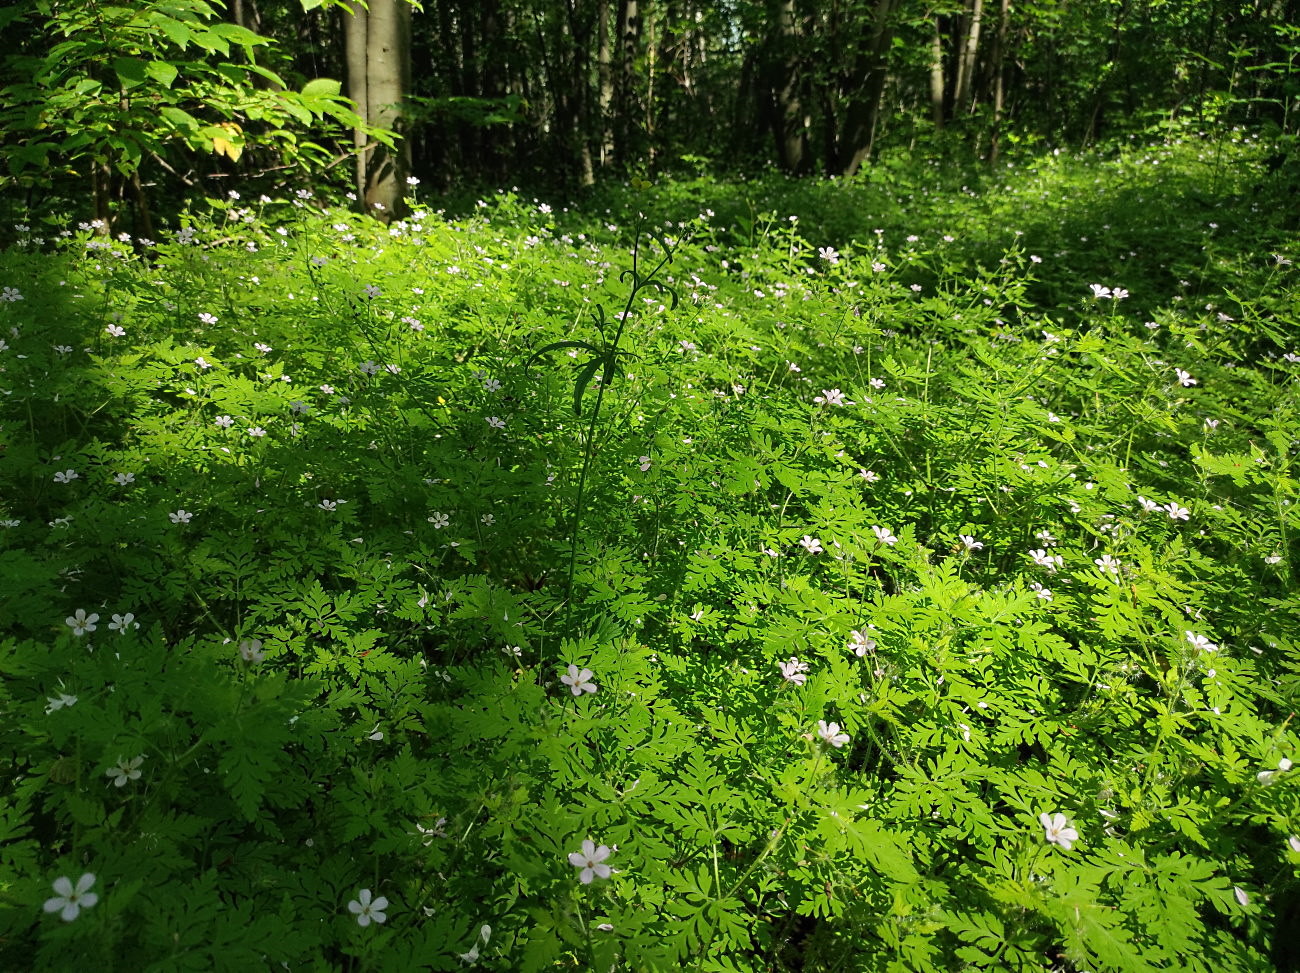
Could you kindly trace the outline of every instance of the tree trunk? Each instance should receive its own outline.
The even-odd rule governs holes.
[[[844,136],[840,148],[839,171],[845,176],[852,176],[871,155],[888,71],[888,55],[893,37],[892,15],[900,0],[876,0],[872,17],[870,38],[860,49],[855,63],[854,77],[862,79],[860,86],[850,100],[844,123]]]
[[[616,84],[617,139],[616,156],[621,163],[628,164],[634,155],[633,134],[636,124],[636,83],[635,64],[639,46],[640,24],[638,0],[619,0],[617,23],[618,43],[618,76]]]
[[[777,0],[771,14],[775,27],[769,66],[769,96],[771,100],[771,119],[779,164],[784,170],[794,173],[804,172],[808,164],[808,136],[801,96],[802,76],[799,52],[799,33],[797,28],[794,0]]]
[[[993,88],[993,122],[989,158],[990,165],[996,164],[999,158],[1001,129],[1004,108],[1005,90],[1005,66],[1007,38],[1009,29],[1010,0],[1000,0],[999,21],[991,60],[994,73]]]
[[[971,113],[974,107],[971,97],[983,16],[983,0],[972,0],[966,23],[966,34],[962,48],[959,63],[956,90],[953,107],[954,116],[959,112]]]
[[[402,133],[402,102],[409,85],[410,67],[410,6],[403,0],[370,0],[368,10],[355,3],[345,17],[345,42],[349,95],[364,123]],[[356,190],[364,211],[386,222],[402,214],[405,178],[409,168],[409,148],[403,139],[393,151],[382,147],[365,148],[368,142],[364,132],[356,129],[353,140],[358,152],[356,163]]]
[[[599,163],[602,169],[612,164],[615,148],[611,114],[614,102],[614,88],[612,54],[610,41],[609,24],[610,17],[609,0],[597,0],[597,69],[599,89],[597,111],[597,126],[599,134],[598,149]]]
[[[929,81],[929,94],[932,120],[936,130],[942,130],[944,122],[944,105],[945,79],[943,57],[943,47],[939,14],[934,17],[934,27],[931,43]]]

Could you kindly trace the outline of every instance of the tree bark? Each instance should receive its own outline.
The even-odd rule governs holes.
[[[888,55],[893,37],[892,16],[900,0],[877,0],[874,6],[868,41],[860,47],[855,63],[854,76],[863,80],[851,99],[845,119],[839,169],[844,176],[853,176],[871,155],[888,71]]]
[[[929,95],[932,120],[936,130],[942,130],[944,123],[944,110],[945,76],[943,58],[943,47],[939,15],[935,15],[931,43],[929,81]]]
[[[402,103],[409,86],[410,68],[410,6],[403,0],[370,0],[368,10],[355,2],[345,17],[345,53],[347,66],[349,95],[364,123],[403,133]],[[355,130],[354,145],[357,149],[356,170],[356,190],[364,211],[386,222],[402,214],[406,175],[409,171],[409,149],[404,139],[392,150],[380,146],[365,148],[368,139],[363,131]]]
[[[971,98],[983,17],[983,0],[972,0],[966,23],[966,32],[959,61],[956,90],[953,107],[954,117],[959,112],[970,113],[974,108]]]
[[[787,172],[800,173],[806,171],[808,164],[808,135],[801,96],[802,74],[799,53],[799,39],[794,0],[776,0],[770,13],[775,29],[771,42],[771,54],[769,62],[769,96],[771,103],[771,120],[779,164]]]
[[[602,169],[612,164],[615,150],[611,115],[615,94],[613,75],[613,63],[609,27],[610,15],[609,0],[597,0],[597,72],[599,89],[597,111],[597,125],[599,134],[598,149],[599,164]]]

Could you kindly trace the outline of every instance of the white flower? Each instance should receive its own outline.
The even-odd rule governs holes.
[[[374,376],[381,370],[379,365],[373,361],[368,360],[361,363],[358,367],[361,372],[369,376]]]
[[[436,529],[441,529],[446,528],[449,524],[449,516],[441,512],[436,512],[427,519]]]
[[[62,921],[71,922],[77,918],[81,909],[93,907],[98,902],[98,895],[90,891],[95,882],[95,875],[86,872],[78,879],[75,888],[69,877],[62,876],[53,881],[53,890],[58,894],[44,902],[43,909],[46,913],[59,912]]]
[[[812,537],[808,535],[804,535],[799,544],[810,554],[821,553],[823,550],[820,539]]]
[[[205,312],[198,314],[198,320],[205,325],[213,325],[217,323],[218,319],[215,315]]]
[[[223,429],[229,428],[233,425],[234,421],[232,417],[228,415],[220,415],[214,421],[216,426]]]
[[[1240,905],[1244,907],[1249,904],[1249,896],[1244,890],[1239,887],[1234,886],[1233,890],[1234,896]]]
[[[377,298],[381,292],[380,288],[372,284],[367,284],[364,289],[365,296],[370,299]]]
[[[1181,369],[1176,368],[1175,370],[1179,383],[1185,387],[1189,387],[1192,385],[1198,384],[1196,379],[1192,378],[1189,373]]]
[[[1099,299],[1109,298],[1112,296],[1110,288],[1105,287],[1101,285],[1094,283],[1089,285],[1092,291],[1094,298]]]
[[[888,528],[873,525],[872,530],[879,542],[891,547],[896,544],[898,539],[892,534]]]
[[[840,726],[834,722],[828,723],[824,720],[818,720],[818,735],[827,743],[836,748],[840,748],[850,741],[850,735],[841,731]]]
[[[584,884],[591,884],[595,877],[606,878],[610,877],[612,870],[610,866],[604,863],[611,853],[611,849],[604,845],[597,846],[591,839],[587,839],[582,842],[581,851],[570,853],[568,857],[571,865],[580,869],[579,880]]]
[[[318,505],[319,508],[326,511],[336,511],[339,505],[347,503],[347,501],[343,500],[322,499]]]
[[[1059,568],[1063,566],[1063,559],[1061,555],[1053,555],[1042,549],[1036,549],[1028,552],[1030,556],[1037,565],[1047,568],[1050,572],[1054,573]]]
[[[1300,853],[1300,836],[1293,835],[1287,838],[1287,843],[1293,852]]]
[[[1145,513],[1151,513],[1161,509],[1160,505],[1140,495],[1136,498],[1139,504]]]
[[[652,463],[650,455],[642,455],[637,459],[640,471],[645,472],[650,470]]]
[[[47,705],[44,710],[45,714],[49,715],[57,710],[75,705],[78,700],[78,696],[70,695],[65,693],[61,693],[54,697],[47,697]]]
[[[495,429],[504,429],[506,425],[504,420],[495,416],[487,417],[486,421],[489,426]]]
[[[120,788],[126,785],[130,781],[138,780],[141,775],[140,767],[143,761],[144,756],[137,756],[128,760],[119,756],[117,764],[105,771],[105,775],[113,779],[112,782],[115,787]]]
[[[261,438],[267,435],[266,430],[259,426],[253,426],[248,431],[248,436],[255,438]]]
[[[797,686],[802,686],[806,683],[809,664],[793,657],[786,662],[777,663],[785,680]]]
[[[23,296],[16,288],[10,287],[4,287],[0,292],[0,302],[4,302],[11,303],[23,300]]]
[[[249,640],[242,640],[238,647],[238,653],[240,657],[245,663],[252,664],[256,664],[262,662],[264,658],[263,644],[261,640],[255,639]]]
[[[1048,530],[1042,530],[1035,533],[1035,537],[1043,543],[1045,547],[1051,547],[1057,543],[1057,538]]]
[[[1186,640],[1191,644],[1193,648],[1199,651],[1207,653],[1217,651],[1218,645],[1209,640],[1208,638],[1202,635],[1188,631],[1185,635]]]
[[[70,469],[66,471],[55,472],[53,479],[55,483],[68,483],[79,478],[79,474],[74,470]]]
[[[476,940],[470,950],[465,953],[458,954],[461,961],[473,966],[480,956],[479,942]],[[479,932],[479,938],[484,946],[488,944],[492,930],[490,925],[484,923]]]
[[[561,676],[561,682],[568,686],[573,696],[581,696],[584,692],[595,694],[598,689],[597,685],[592,681],[594,674],[592,670],[569,664],[567,668],[567,673]]]
[[[981,542],[976,540],[970,535],[960,534],[959,539],[966,550],[971,552],[982,549],[985,545]]]
[[[364,928],[372,922],[383,924],[386,920],[386,915],[384,911],[389,905],[388,900],[384,897],[373,898],[370,889],[361,889],[358,894],[358,898],[347,903],[347,909],[357,917],[357,923]]]
[[[1117,575],[1122,562],[1115,559],[1108,553],[1099,558],[1094,559],[1094,563],[1104,572],[1108,572]]]
[[[878,482],[880,480],[880,476],[872,470],[866,469],[859,469],[859,476],[867,482],[872,483]]]
[[[1034,590],[1037,598],[1047,602],[1051,602],[1053,598],[1052,592],[1036,582],[1030,585],[1031,589]]]
[[[886,383],[881,378],[871,378],[869,382],[870,387],[877,390],[881,390],[885,388]]]
[[[84,609],[78,608],[74,614],[65,619],[66,624],[71,628],[75,636],[80,636],[96,630],[96,624],[99,619],[99,615],[95,613],[87,615]]]
[[[1291,760],[1287,758],[1282,758],[1278,764],[1278,769],[1283,772],[1289,771],[1292,768],[1293,764]]]
[[[131,484],[135,478],[133,473],[127,472],[120,472],[114,475],[114,482],[117,484],[122,486]]]
[[[1070,826],[1065,815],[1060,812],[1049,816],[1045,811],[1039,815],[1039,820],[1045,830],[1045,840],[1049,843],[1055,844],[1066,850],[1070,849],[1074,841],[1078,840],[1079,836],[1077,830]]]
[[[1112,299],[1117,300],[1121,300],[1126,298],[1129,296],[1129,292],[1125,289],[1121,287],[1115,287],[1111,294]]]
[[[114,324],[110,324],[106,326],[105,330],[108,335],[112,337],[120,337],[125,335],[125,329],[118,325]]]
[[[135,616],[129,612],[125,614],[114,614],[108,625],[108,629],[112,631],[117,631],[123,634],[131,627],[139,628],[139,623],[135,621]]]
[[[193,516],[192,512],[187,511],[182,508],[168,515],[172,524],[185,524],[189,523]]]
[[[1175,502],[1171,502],[1164,505],[1163,509],[1166,511],[1171,520],[1188,520],[1191,512],[1186,508],[1181,507]]]
[[[262,354],[268,354],[272,351],[272,347],[262,342],[258,342],[254,344],[255,351],[256,350]]]
[[[839,254],[834,248],[827,246],[818,248],[818,254],[820,258],[832,264],[838,264],[839,260]]]
[[[209,369],[213,366],[206,361],[204,357],[200,356],[193,360],[195,364],[200,370],[205,370]]]
[[[814,401],[819,404],[842,407],[851,403],[846,400],[843,393],[840,389],[836,388],[822,391],[822,395],[815,397]]]
[[[877,648],[877,642],[868,636],[865,632],[858,630],[851,631],[851,639],[847,647],[859,657],[863,657],[869,652]]]

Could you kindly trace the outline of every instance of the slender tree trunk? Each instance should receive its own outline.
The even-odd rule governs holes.
[[[943,58],[943,46],[940,25],[940,18],[937,14],[934,19],[930,53],[929,94],[932,121],[937,130],[942,130],[944,123],[944,108],[945,78]]]
[[[628,164],[634,155],[633,142],[633,133],[636,123],[636,69],[635,64],[639,46],[640,24],[638,0],[619,0],[617,23],[618,41],[618,76],[616,84],[617,119],[617,133],[616,156],[621,163]]]
[[[998,29],[995,38],[992,59],[992,68],[994,72],[993,87],[993,123],[989,156],[990,165],[996,164],[999,157],[1005,95],[1006,53],[1010,16],[1011,0],[1000,0]]]
[[[368,10],[355,3],[345,18],[345,38],[349,96],[356,104],[358,113],[367,124],[402,132],[402,102],[409,85],[410,67],[410,6],[403,0],[370,0]],[[365,212],[387,221],[401,214],[406,175],[409,170],[409,147],[403,139],[393,151],[382,147],[365,149],[366,135],[358,129],[354,134],[354,143],[358,149],[356,175],[357,193]]]
[[[769,65],[770,79],[771,118],[779,163],[788,172],[799,173],[805,171],[808,163],[808,135],[804,120],[805,113],[801,98],[802,74],[799,53],[799,38],[794,0],[776,0],[772,14],[775,34],[772,40],[772,54]]]
[[[597,125],[599,136],[598,159],[602,169],[612,164],[614,154],[614,139],[611,114],[614,102],[614,88],[612,56],[609,27],[610,15],[609,0],[598,0],[596,11],[597,23],[597,68],[598,82]]]
[[[953,107],[954,117],[958,112],[971,113],[974,109],[974,105],[971,97],[983,16],[983,0],[971,0],[970,10],[966,22],[966,35],[962,46],[958,69],[957,84]]]
[[[845,117],[844,136],[841,143],[839,171],[846,176],[852,176],[871,155],[882,103],[888,68],[888,55],[893,37],[892,16],[900,0],[876,0],[870,26],[870,37],[860,49],[856,61],[854,76],[863,80],[851,100]]]
[[[370,124],[369,111],[368,76],[366,54],[369,11],[358,3],[353,3],[343,11],[346,72],[349,98],[354,102],[355,109],[364,124]],[[354,150],[356,154],[354,162],[354,190],[359,201],[365,198],[369,152],[365,148],[368,139],[363,131],[356,128],[353,132]]]

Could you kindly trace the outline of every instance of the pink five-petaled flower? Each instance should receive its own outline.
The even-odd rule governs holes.
[[[604,860],[609,857],[611,850],[608,846],[602,845],[597,846],[591,839],[585,839],[582,843],[581,851],[570,853],[568,857],[571,865],[580,869],[579,876],[580,883],[591,884],[595,877],[609,878],[612,872],[611,868]]]
[[[75,887],[69,877],[62,876],[53,881],[53,888],[57,895],[45,901],[43,911],[50,913],[59,912],[63,921],[70,922],[76,919],[81,909],[93,907],[98,902],[98,895],[90,891],[95,882],[95,875],[86,872],[78,880]]]
[[[357,917],[357,922],[361,927],[366,927],[373,921],[379,924],[385,923],[387,917],[384,911],[389,905],[388,900],[384,897],[372,898],[371,889],[360,889],[357,900],[348,901],[347,909]]]
[[[838,749],[844,746],[851,739],[849,734],[842,732],[838,723],[832,722],[828,723],[824,720],[818,720],[818,736],[833,747]]]
[[[1076,829],[1070,826],[1066,817],[1063,813],[1057,813],[1051,816],[1044,812],[1039,814],[1039,820],[1045,831],[1045,840],[1049,843],[1056,844],[1066,851],[1071,848],[1074,841],[1078,840],[1079,835]]]
[[[592,680],[594,674],[592,670],[584,668],[580,670],[578,666],[569,663],[567,667],[567,674],[561,676],[561,682],[568,686],[575,697],[585,692],[595,694],[598,688]]]
[[[793,657],[787,662],[777,663],[785,680],[797,686],[803,686],[807,680],[808,664]]]

